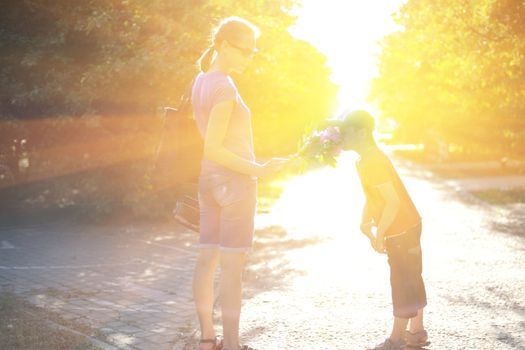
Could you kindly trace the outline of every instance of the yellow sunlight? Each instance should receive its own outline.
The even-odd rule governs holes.
[[[340,86],[338,97],[339,107],[343,109],[350,108],[365,108],[374,111],[373,107],[366,103],[371,80],[377,73],[376,62],[376,55],[381,51],[377,41],[389,33],[397,29],[392,16],[404,2],[404,0],[376,0],[366,1],[328,0],[324,1],[312,0],[303,0],[303,6],[295,12],[298,17],[297,24],[290,29],[291,33],[298,38],[308,41],[327,56],[329,66],[332,70],[331,79]]]

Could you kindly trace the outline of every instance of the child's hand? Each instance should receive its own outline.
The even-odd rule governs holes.
[[[376,249],[376,239],[373,233],[373,230],[374,226],[373,222],[365,222],[360,225],[360,229],[363,234],[368,238],[371,245],[374,250]]]
[[[376,241],[375,237],[371,236],[367,237],[369,238],[369,241],[372,248],[373,249],[375,250],[376,248]]]
[[[374,238],[372,230],[374,226],[375,225],[371,222],[361,223],[360,228],[361,232],[367,236],[368,237],[372,239]]]
[[[288,159],[286,158],[272,158],[261,166],[257,175],[258,177],[263,178],[269,178],[276,175],[279,172],[284,168],[288,161]]]
[[[379,238],[375,240],[375,243],[374,248],[378,253],[382,254],[386,254],[385,240],[383,238],[379,237]]]

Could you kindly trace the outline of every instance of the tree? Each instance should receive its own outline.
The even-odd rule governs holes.
[[[196,62],[202,51],[207,47],[211,30],[222,18],[233,15],[245,17],[260,27],[262,34],[259,43],[261,51],[246,74],[235,78],[245,99],[252,110],[256,148],[259,156],[293,153],[304,127],[329,115],[337,90],[329,80],[324,57],[307,43],[294,39],[286,29],[296,20],[290,15],[290,9],[297,4],[295,0],[258,0],[247,2],[236,0],[176,0],[90,0],[84,1],[6,0],[0,15],[0,136],[0,155],[10,155],[12,139],[25,139],[29,154],[29,181],[87,171],[91,175],[96,171],[100,183],[95,192],[119,200],[124,194],[136,192],[147,163],[151,163],[162,126],[158,112],[159,106],[175,106],[197,72]]]
[[[371,98],[378,104],[384,115],[398,122],[397,138],[417,142],[424,142],[433,134],[437,134],[448,142],[458,145],[466,152],[488,153],[496,150],[513,154],[524,153],[525,147],[522,141],[525,129],[525,5],[522,0],[487,0],[471,1],[449,0],[436,2],[428,0],[410,0],[401,9],[395,20],[403,29],[386,37],[383,42],[384,49],[379,61],[380,75],[373,83]]]
[[[20,118],[64,117],[94,115],[128,115],[153,114],[157,107],[175,104],[196,72],[195,61],[207,46],[210,31],[219,20],[230,15],[244,16],[260,26],[263,34],[260,41],[261,52],[249,74],[239,78],[241,88],[250,102],[254,116],[263,133],[282,127],[283,119],[290,128],[291,135],[280,135],[278,144],[288,149],[296,143],[297,129],[302,130],[304,123],[324,118],[332,106],[336,92],[335,86],[330,83],[324,57],[308,44],[294,39],[286,30],[295,19],[287,13],[296,2],[291,0],[275,1],[262,0],[249,2],[233,1],[188,1],[144,0],[140,1],[94,0],[82,2],[59,2],[47,0],[8,0],[1,15],[0,42],[2,53],[0,75],[2,90],[0,102],[0,117]],[[263,149],[276,149],[264,147],[264,137],[260,135],[258,145]]]

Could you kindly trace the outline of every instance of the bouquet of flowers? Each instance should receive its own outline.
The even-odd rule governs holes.
[[[303,136],[297,155],[302,161],[302,170],[307,165],[313,165],[322,166],[327,165],[335,167],[336,163],[336,157],[342,152],[342,136],[338,127],[332,126],[320,131],[315,130],[313,133]]]

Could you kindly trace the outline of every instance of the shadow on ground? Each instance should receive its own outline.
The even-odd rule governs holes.
[[[467,191],[457,188],[455,194],[451,194],[450,200],[457,201],[468,205],[481,211],[490,211],[486,217],[491,232],[502,233],[514,236],[525,238],[525,189],[521,188],[499,189],[491,189],[471,191]],[[410,169],[407,173],[409,176],[426,181],[437,189],[448,187],[447,181],[455,178],[475,175],[478,176],[486,176],[505,175],[514,174],[509,169],[501,173],[493,173],[485,169],[476,169],[472,170],[472,175],[468,170],[463,169],[460,176],[454,172],[440,171],[427,164],[418,164],[402,159],[396,160],[404,166],[400,169]]]
[[[304,275],[308,272],[289,266],[290,260],[286,254],[294,250],[301,249],[322,242],[325,238],[318,237],[312,238],[297,239],[290,237],[286,229],[280,226],[271,226],[256,231],[254,244],[252,252],[248,256],[245,271],[243,277],[243,301],[256,297],[260,293],[275,290],[284,290],[296,277]],[[185,333],[183,350],[193,350],[198,340],[198,331],[190,327]],[[242,336],[248,339],[253,338],[260,333],[266,331],[265,327],[255,327],[244,333]],[[216,298],[214,309],[214,321],[216,325],[221,325],[219,298]]]

